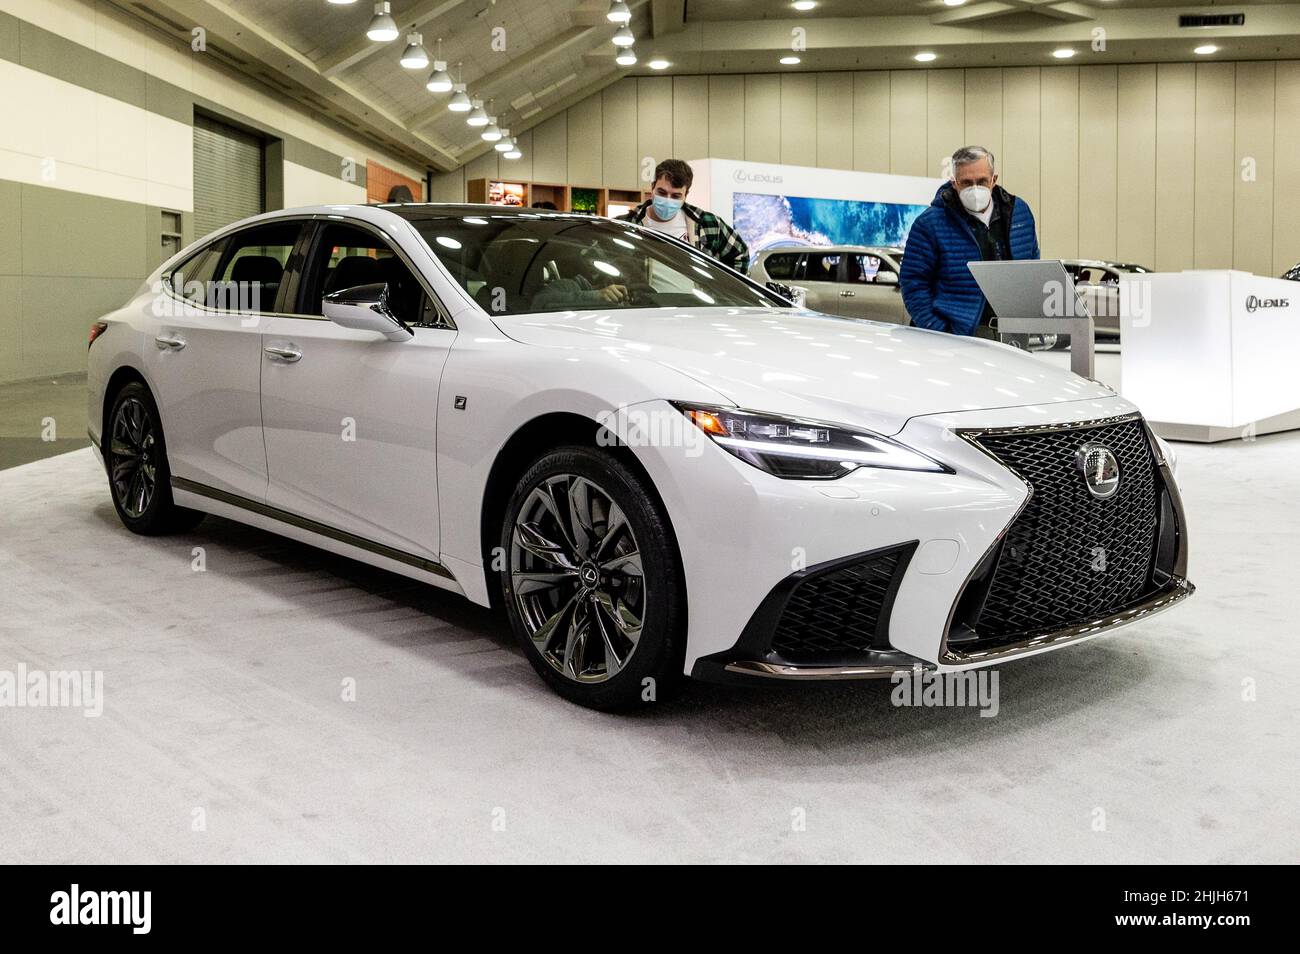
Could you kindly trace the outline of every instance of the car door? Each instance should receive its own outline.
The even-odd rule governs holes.
[[[798,266],[796,284],[807,289],[805,303],[808,308],[827,314],[837,315],[842,313],[841,292],[843,288],[841,282],[844,254],[838,251],[810,251],[803,255]]]
[[[885,255],[875,252],[848,253],[845,257],[845,280],[841,293],[841,314],[850,317],[906,324],[909,320],[900,292],[897,266]]]
[[[154,336],[144,353],[145,370],[156,395],[167,444],[169,465],[175,480],[261,502],[266,493],[267,467],[262,434],[259,382],[261,371],[261,335],[282,297],[285,268],[304,227],[305,219],[267,222],[238,230],[208,245],[164,277],[162,292],[155,300]]]
[[[439,381],[456,330],[397,244],[372,225],[333,218],[318,220],[295,282],[294,316],[277,316],[262,329],[262,419],[269,479],[267,501],[272,507],[405,554],[436,561],[439,547],[436,453],[436,427]],[[321,297],[340,289],[387,282],[393,308],[415,334],[408,341],[394,342],[374,333],[340,327],[322,316]]]

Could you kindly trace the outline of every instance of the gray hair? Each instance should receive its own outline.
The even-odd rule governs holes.
[[[991,171],[996,171],[995,157],[988,149],[977,145],[968,145],[958,149],[951,155],[951,165],[954,175],[961,166],[985,159],[989,162]]]

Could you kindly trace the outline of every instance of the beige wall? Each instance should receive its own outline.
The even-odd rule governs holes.
[[[512,162],[488,154],[434,181],[434,200],[463,201],[465,179],[499,176],[636,189],[643,157],[726,158],[919,175],[940,175],[943,158],[965,143],[983,143],[997,154],[1004,184],[1034,207],[1045,255],[1124,258],[1164,269],[1235,267],[1275,275],[1300,260],[1300,190],[1287,185],[1300,180],[1300,61],[1264,62],[626,78],[522,135],[523,159]],[[1254,180],[1242,179],[1242,165],[1254,159]]]

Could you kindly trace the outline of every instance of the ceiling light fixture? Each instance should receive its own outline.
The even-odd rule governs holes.
[[[522,157],[522,153],[516,142],[512,142],[511,150],[503,153],[503,158],[511,160],[516,160]]]
[[[472,104],[467,94],[467,88],[463,80],[463,63],[458,63],[458,81],[453,87],[454,92],[448,104],[448,109],[454,112],[467,112],[472,108]]]
[[[937,59],[937,55],[935,52],[919,52],[913,57],[916,62],[931,62]]]
[[[634,35],[627,25],[623,25],[619,29],[613,36],[612,41],[616,46],[624,47],[633,45],[635,41]]]
[[[350,5],[356,2],[353,0],[328,0],[329,3],[335,5]]]
[[[647,64],[651,69],[658,70],[663,70],[668,68],[671,64],[670,62],[662,58],[652,58]]]
[[[374,42],[388,42],[397,38],[400,32],[390,13],[390,3],[386,0],[382,0],[374,5],[374,15],[365,35]]]
[[[472,110],[466,120],[467,125],[474,127],[486,126],[488,123],[488,118],[487,114],[483,108],[483,101],[478,99],[472,100]]]
[[[968,1],[966,0],[944,0],[944,5],[951,7],[955,7],[963,5]]]
[[[796,0],[792,5],[793,9],[800,12],[806,12],[815,8],[817,4],[816,4],[815,0]]]
[[[637,61],[637,57],[632,47],[628,46],[620,49],[616,56],[616,63],[621,66],[629,66],[634,65]]]
[[[625,0],[613,0],[607,15],[608,22],[625,24],[629,22],[631,18],[631,12]]]
[[[1069,48],[1063,48],[1052,51],[1052,57],[1059,59],[1068,59],[1074,57],[1076,54],[1076,50]]]
[[[501,137],[495,144],[494,149],[499,152],[507,152],[514,148],[514,141],[510,134],[510,130],[504,127],[500,129]]]
[[[489,114],[487,123],[484,127],[481,133],[482,140],[489,142],[495,142],[501,139],[503,135],[497,124],[497,117],[491,114],[492,106],[495,100],[489,100],[488,107]]]
[[[429,58],[427,52],[422,45],[422,35],[417,32],[407,34],[407,44],[399,60],[401,66],[407,69],[423,69],[429,66]]]
[[[433,71],[430,75],[425,88],[434,93],[441,93],[450,92],[453,88],[454,84],[447,70],[447,63],[441,59],[442,41],[440,37],[437,42],[435,59],[433,63]]]
[[[781,65],[798,65],[802,60],[797,56],[790,55],[788,56],[781,57],[779,61]]]
[[[1204,45],[1198,46],[1194,49],[1194,53],[1198,55],[1209,55],[1218,51],[1218,46],[1211,44],[1206,44]]]

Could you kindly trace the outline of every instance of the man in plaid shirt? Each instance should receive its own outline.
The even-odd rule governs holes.
[[[717,216],[684,202],[693,181],[693,171],[687,162],[677,159],[666,159],[656,166],[653,197],[619,218],[660,231],[686,242],[741,273],[748,272],[749,252],[745,242],[733,228]]]

